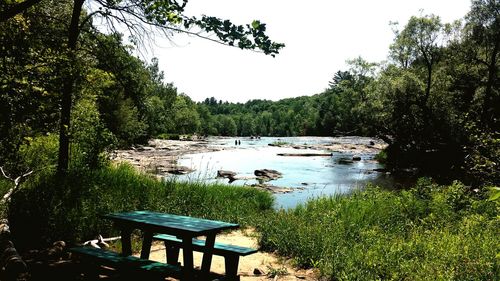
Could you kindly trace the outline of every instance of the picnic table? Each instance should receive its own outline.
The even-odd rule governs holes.
[[[201,268],[201,273],[205,275],[209,273],[213,255],[216,235],[225,230],[240,228],[238,224],[224,222],[163,213],[147,211],[133,211],[108,214],[102,217],[113,221],[117,228],[121,230],[122,252],[123,257],[132,255],[131,240],[131,235],[133,230],[138,229],[142,231],[143,235],[143,240],[141,254],[141,259],[149,259],[152,241],[155,234],[166,234],[173,235],[182,240],[183,258],[183,278],[186,280],[194,280],[193,247],[193,238],[201,236],[206,236],[205,245]]]

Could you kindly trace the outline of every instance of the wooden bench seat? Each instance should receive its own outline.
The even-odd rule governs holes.
[[[167,276],[179,278],[181,275],[182,268],[179,266],[152,261],[139,258],[132,256],[123,256],[118,253],[106,250],[83,246],[85,247],[79,247],[71,248],[70,251],[74,255],[94,266],[90,267],[86,277],[90,279],[97,278],[98,277],[97,266],[104,265],[119,270],[125,278],[119,279],[142,280],[163,280]],[[134,278],[139,276],[140,279]]]
[[[225,260],[226,280],[240,280],[237,274],[239,261],[239,257],[249,255],[257,252],[257,250],[252,248],[238,246],[220,243],[216,242],[214,246],[213,255],[223,256]],[[179,251],[182,246],[182,240],[176,237],[171,235],[160,234],[153,237],[153,238],[164,242],[166,250],[167,263],[171,265],[178,265],[178,261]],[[201,252],[205,252],[205,240],[193,239],[192,241],[193,247],[193,251]]]

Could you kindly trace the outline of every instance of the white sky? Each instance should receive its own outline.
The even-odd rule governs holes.
[[[158,57],[160,67],[165,73],[165,81],[174,83],[178,90],[186,94],[197,102],[213,96],[219,100],[234,102],[244,102],[251,99],[261,99],[278,100],[283,98],[317,94],[325,89],[336,71],[346,69],[345,60],[360,56],[369,61],[379,62],[387,58],[388,48],[393,39],[393,33],[389,25],[389,21],[398,21],[402,27],[412,15],[420,15],[420,8],[426,14],[432,13],[440,16],[443,22],[449,22],[463,17],[469,10],[471,0],[311,0],[307,1],[287,0],[189,0],[185,14],[198,16],[204,14],[230,20],[236,24],[245,24],[257,19],[267,24],[267,33],[273,41],[285,43],[286,47],[275,58],[251,51],[228,47],[201,39],[182,35],[174,35],[173,43],[158,39],[151,56]]]

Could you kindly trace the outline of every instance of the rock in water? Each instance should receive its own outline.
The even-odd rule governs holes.
[[[261,170],[256,170],[254,171],[254,175],[264,180],[274,180],[282,177],[282,173],[279,172],[275,170],[269,169],[259,169]]]
[[[360,161],[362,159],[361,156],[358,155],[354,155],[352,158],[353,161]]]
[[[217,177],[222,178],[226,178],[230,179],[235,177],[236,175],[236,173],[231,171],[223,170],[218,170],[217,173]]]

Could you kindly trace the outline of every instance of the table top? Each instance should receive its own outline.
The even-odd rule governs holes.
[[[238,224],[212,220],[163,213],[147,211],[133,211],[129,212],[123,212],[108,214],[102,217],[112,220],[117,223],[123,224],[127,226],[159,233],[166,233],[176,235],[186,235],[197,236],[210,234],[219,232],[223,230],[240,228]]]

